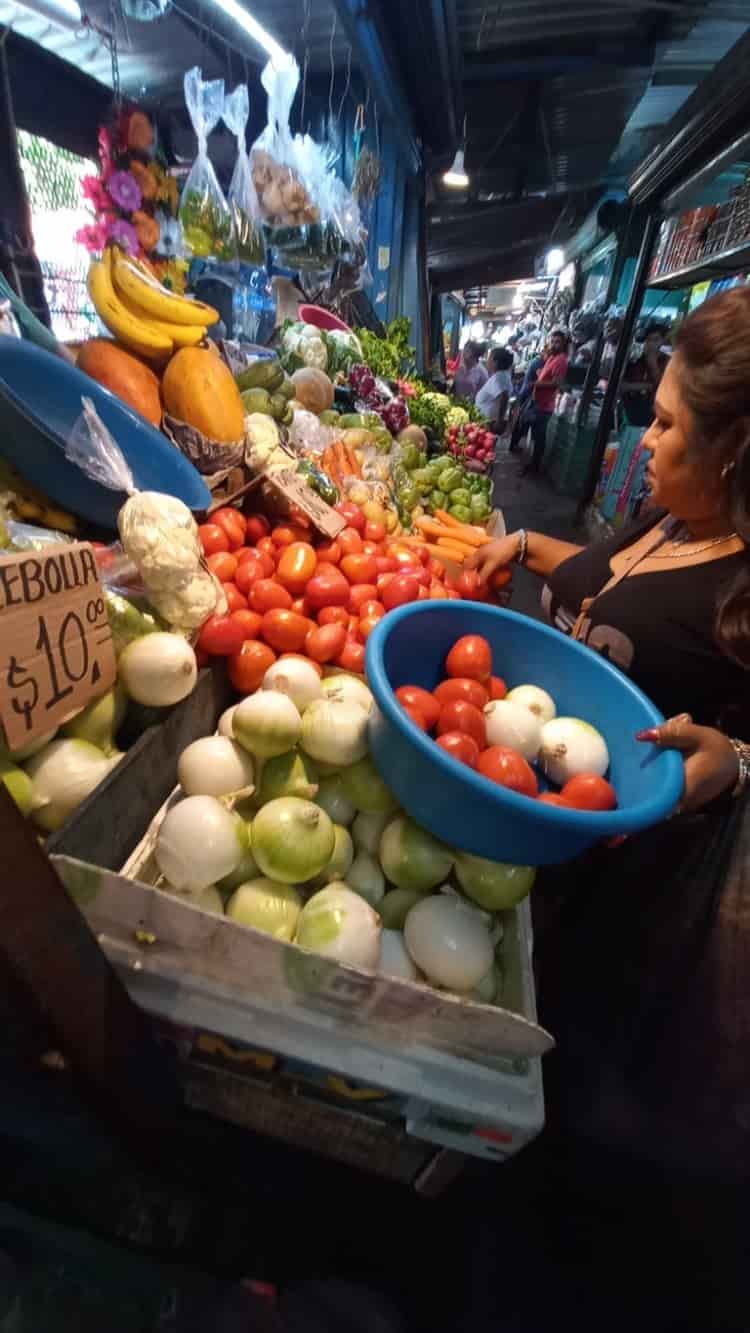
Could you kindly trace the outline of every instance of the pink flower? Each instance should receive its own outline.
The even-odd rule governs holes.
[[[82,184],[82,192],[85,198],[91,202],[97,213],[104,212],[111,208],[111,199],[102,181],[97,177],[83,177]]]
[[[140,254],[140,247],[135,228],[127,221],[119,219],[107,224],[107,231],[108,239],[114,242],[134,256]]]
[[[75,235],[75,241],[83,245],[91,253],[101,253],[104,249],[108,238],[109,228],[105,221],[82,227]]]
[[[98,150],[101,167],[101,173],[103,181],[107,182],[113,171],[112,147],[111,136],[107,128],[101,127],[98,133]]]
[[[116,171],[110,177],[107,183],[109,194],[116,204],[125,212],[131,213],[139,209],[142,202],[142,192],[135,178],[128,171]]]

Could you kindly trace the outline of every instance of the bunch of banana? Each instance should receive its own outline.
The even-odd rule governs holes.
[[[92,301],[101,320],[120,343],[144,358],[164,363],[178,348],[195,346],[204,340],[208,326],[219,320],[218,312],[208,305],[173,293],[159,283],[146,267],[115,247],[107,247],[100,262],[95,260],[89,269],[88,288]]]
[[[72,514],[53,503],[46,494],[24,478],[4,459],[0,459],[0,504],[10,517],[72,535],[77,533],[77,520]]]

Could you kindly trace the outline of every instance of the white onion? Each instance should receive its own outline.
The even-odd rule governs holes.
[[[289,942],[293,939],[302,904],[300,894],[293,886],[263,877],[258,877],[239,886],[227,904],[226,915],[235,922],[269,934],[275,939]]]
[[[509,909],[528,895],[535,881],[536,871],[533,867],[512,865],[493,861],[468,853],[457,851],[455,861],[456,876],[463,890],[471,900],[487,911],[494,912]]]
[[[557,785],[562,786],[571,778],[581,773],[593,773],[603,777],[609,766],[609,753],[603,737],[594,727],[579,718],[560,717],[546,723],[542,730],[542,741],[539,761],[546,774]]]
[[[263,758],[271,758],[291,750],[299,740],[301,723],[300,714],[291,699],[282,692],[262,690],[244,699],[237,707],[233,716],[232,723],[235,739],[254,755]]]
[[[490,702],[484,709],[488,745],[508,747],[520,752],[529,762],[535,760],[541,743],[541,722],[529,709],[518,703],[513,703],[505,699]]]
[[[376,912],[344,883],[332,883],[313,896],[302,910],[298,922],[295,942],[302,948],[350,965],[372,970],[377,969],[380,952],[380,922]]]
[[[205,795],[221,797],[252,787],[254,779],[254,768],[252,758],[240,745],[224,736],[215,735],[197,739],[183,750],[178,761],[177,772],[178,780],[186,796]]]
[[[548,692],[536,685],[528,684],[518,686],[511,690],[506,697],[507,702],[512,702],[529,709],[539,720],[543,724],[553,719],[557,712],[555,702]]]
[[[381,838],[379,853],[380,863],[387,879],[398,888],[410,889],[422,892],[435,888],[450,874],[454,857],[453,852],[405,815],[395,817],[386,828]]]
[[[383,929],[380,938],[380,956],[377,969],[379,973],[391,977],[415,981],[419,976],[418,971],[406,948],[402,934],[400,930]]]
[[[356,809],[347,796],[342,781],[342,775],[336,774],[320,780],[316,797],[316,803],[321,806],[335,823],[348,827],[352,822],[356,813]]]
[[[372,813],[395,813],[399,804],[376,768],[371,756],[367,755],[341,772],[343,791],[357,810]]]
[[[296,748],[264,761],[257,794],[257,802],[259,807],[271,800],[287,796],[295,796],[304,799],[312,800],[316,797],[319,787],[317,768],[314,761]]]
[[[35,824],[46,832],[58,830],[72,812],[100,783],[122,756],[107,757],[89,742],[75,739],[57,739],[25,763],[25,770],[33,784],[33,802],[32,817]]]
[[[263,678],[262,689],[277,691],[287,695],[294,703],[301,715],[314,700],[321,697],[323,692],[321,679],[313,666],[301,657],[289,656],[273,664],[268,670]]]
[[[361,896],[373,907],[377,907],[385,894],[385,879],[380,867],[376,862],[367,852],[361,851],[354,859],[346,875],[346,881],[351,888]]]
[[[360,704],[347,701],[338,702],[327,699],[315,700],[307,709],[303,717],[300,743],[303,749],[315,759],[342,767],[355,763],[367,753],[367,736],[368,714]]]
[[[218,733],[230,740],[234,740],[233,723],[233,716],[236,709],[237,705],[232,705],[223,712],[218,720],[217,729]]]
[[[327,675],[322,682],[322,690],[326,697],[336,702],[343,702],[358,703],[368,714],[373,707],[374,699],[372,694],[367,685],[357,677],[343,673]]]
[[[254,819],[251,828],[252,853],[262,873],[270,878],[284,883],[297,884],[312,879],[322,871],[329,862],[335,848],[335,836],[332,822],[324,810],[309,801],[294,797],[275,799],[264,805]]]
[[[197,678],[197,663],[193,649],[181,635],[164,632],[155,632],[133,640],[123,651],[118,660],[118,676],[130,698],[146,706],[171,706],[185,698],[193,691]]]
[[[373,813],[361,812],[357,815],[352,826],[352,837],[357,848],[365,851],[375,858],[378,854],[381,836],[386,826],[393,819],[393,812],[389,811]]]
[[[33,784],[31,779],[25,771],[11,760],[0,754],[0,781],[5,787],[24,817],[28,817],[33,811],[35,807],[35,801]]]
[[[487,930],[474,914],[466,911],[452,898],[441,895],[425,899],[412,908],[406,919],[404,934],[406,946],[413,960],[433,983],[462,992],[470,991],[480,983],[492,966],[494,959],[493,949]]]
[[[334,834],[335,840],[333,852],[329,861],[315,881],[314,888],[321,888],[330,882],[345,880],[349,869],[354,859],[354,847],[348,830],[341,825],[334,823]]]
[[[210,914],[219,915],[224,915],[224,907],[221,895],[216,886],[209,886],[190,898],[190,904]],[[162,891],[168,893],[172,896],[180,898],[185,902],[185,898],[169,886],[164,886]]]
[[[60,728],[61,736],[87,741],[108,756],[117,753],[115,737],[124,719],[127,707],[127,694],[118,680],[110,689],[87,705],[71,719],[63,723]]]
[[[157,833],[154,854],[159,869],[172,887],[182,892],[197,893],[227,876],[238,866],[248,847],[247,827],[241,818],[212,796],[198,795],[185,798],[168,811]]]
[[[426,895],[414,890],[396,888],[388,891],[378,905],[378,912],[385,928],[397,931],[402,931],[407,917],[413,906],[424,899]]]

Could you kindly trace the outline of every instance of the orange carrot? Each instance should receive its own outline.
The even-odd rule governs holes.
[[[447,537],[451,535],[456,535],[453,530],[449,528],[444,524],[438,522],[426,516],[415,519],[415,524],[420,531],[432,537]]]
[[[443,562],[448,561],[459,564],[463,563],[466,557],[464,551],[457,547],[440,546],[427,544],[427,549],[431,556]]]
[[[471,546],[458,538],[441,537],[437,539],[438,546],[457,547],[463,550],[465,555],[473,555],[477,548]]]
[[[468,544],[477,547],[490,540],[487,534],[483,529],[467,524],[461,523],[442,509],[435,512],[435,517],[448,527],[454,535],[461,535],[462,540]]]

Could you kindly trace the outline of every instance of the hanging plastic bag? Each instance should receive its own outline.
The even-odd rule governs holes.
[[[271,227],[295,228],[320,221],[318,198],[326,172],[325,157],[322,150],[307,136],[293,136],[289,123],[291,109],[299,82],[299,67],[292,56],[276,63],[270,61],[262,72],[261,81],[268,95],[267,125],[251,150],[252,174],[262,216]]]
[[[188,507],[177,498],[159,492],[137,491],[131,470],[118,445],[98,415],[91,400],[85,397],[82,401],[83,412],[65,446],[66,457],[86,475],[99,484],[129,496],[118,514],[118,527],[124,553],[136,566],[150,602],[158,613],[176,630],[188,634],[198,629],[209,615],[227,609],[222,589],[204,565],[197,525]]]
[[[249,115],[249,98],[247,85],[238,85],[231,94],[225,95],[223,117],[227,127],[237,140],[237,156],[227,198],[232,218],[238,258],[243,262],[263,267],[265,261],[265,245],[261,225],[260,211],[246,144],[246,128]]]
[[[198,152],[183,189],[179,214],[185,240],[194,256],[201,257],[213,256],[224,260],[233,258],[231,214],[208,155],[208,137],[216,127],[224,111],[224,80],[203,81],[199,67],[194,67],[184,75],[184,93],[186,105],[198,143]]]

